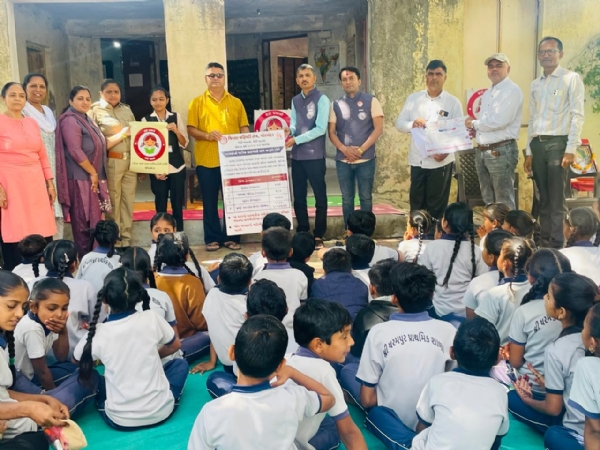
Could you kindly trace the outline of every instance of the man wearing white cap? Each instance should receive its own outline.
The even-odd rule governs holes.
[[[518,161],[518,148],[516,140],[518,139],[522,113],[523,95],[521,89],[509,79],[510,65],[508,57],[501,53],[495,53],[485,60],[489,79],[492,83],[492,87],[486,91],[482,97],[480,115],[478,119],[467,118],[465,123],[466,127],[471,129],[477,143],[476,164],[483,200],[487,204],[496,202],[505,204],[512,209],[516,209],[514,186],[515,171]]]

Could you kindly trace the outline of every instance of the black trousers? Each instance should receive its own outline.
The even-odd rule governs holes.
[[[30,432],[19,435],[12,439],[0,441],[0,449],[5,450],[46,450],[50,447],[43,431],[39,431],[37,432]]]
[[[444,212],[448,204],[454,162],[438,168],[432,169],[426,169],[415,166],[411,166],[411,181],[409,197],[411,211],[416,210],[426,210],[436,219],[441,220]]]
[[[533,139],[530,145],[532,153],[532,170],[535,183],[539,191],[539,218],[541,229],[542,246],[559,249],[563,247],[564,239],[563,225],[567,211],[565,199],[570,197],[569,168],[563,169],[561,164],[566,148],[568,136],[558,136],[542,141],[537,137]]]
[[[322,238],[326,232],[327,226],[327,197],[325,176],[326,170],[325,158],[316,160],[292,160],[292,179],[294,202],[294,207],[297,223],[297,232],[310,231],[307,202],[307,182],[310,182],[315,198],[316,213],[314,233],[315,237]]]
[[[166,180],[158,180],[155,175],[150,175],[151,189],[155,197],[155,206],[156,212],[167,212],[167,203],[170,196],[173,215],[177,223],[177,231],[184,231],[183,210],[183,205],[185,193],[186,171],[183,170],[177,173],[169,174]]]

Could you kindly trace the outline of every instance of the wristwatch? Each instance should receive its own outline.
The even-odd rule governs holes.
[[[359,154],[362,156],[362,155],[364,152],[364,151],[360,146],[358,149]]]

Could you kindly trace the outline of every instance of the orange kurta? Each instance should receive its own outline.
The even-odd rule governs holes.
[[[1,229],[4,242],[9,243],[19,242],[24,237],[31,234],[39,234],[45,237],[52,237],[56,232],[56,225],[46,186],[46,180],[54,178],[51,167],[41,136],[39,127],[33,118],[13,119],[0,113],[0,184],[6,192],[8,208],[1,211]]]

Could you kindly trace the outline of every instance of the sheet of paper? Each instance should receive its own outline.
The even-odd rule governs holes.
[[[186,166],[185,164],[181,166],[178,168],[176,168],[170,164],[169,165],[169,174],[179,173],[180,172],[186,168]]]
[[[427,158],[428,156],[426,149],[427,145],[427,139],[425,129],[421,128],[412,128],[410,132],[411,132],[412,139],[415,145],[421,153],[422,158]]]
[[[458,151],[472,149],[473,145],[469,132],[464,123],[466,118],[462,118],[427,122],[425,130],[425,155],[430,156],[454,153]]]

